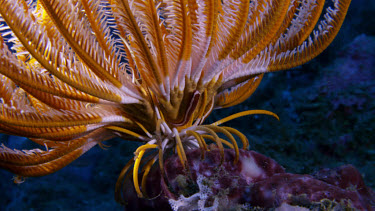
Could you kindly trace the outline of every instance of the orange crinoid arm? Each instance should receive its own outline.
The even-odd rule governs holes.
[[[312,59],[322,52],[332,41],[340,29],[351,0],[224,0],[40,0],[36,2],[31,0],[0,0],[0,132],[27,137],[44,148],[19,151],[0,145],[0,166],[21,176],[39,176],[54,172],[63,167],[100,142],[116,136],[146,143],[137,152],[135,161],[128,164],[121,174],[121,179],[134,163],[133,173],[138,195],[143,196],[138,180],[138,170],[145,172],[159,159],[159,164],[162,169],[163,152],[176,151],[184,165],[187,160],[185,150],[198,147],[202,148],[202,158],[207,148],[206,140],[212,140],[224,153],[224,145],[234,149],[238,153],[238,147],[233,135],[240,137],[245,149],[249,145],[246,137],[235,129],[218,125],[235,118],[252,114],[267,114],[278,117],[271,112],[259,110],[247,111],[232,115],[212,125],[202,125],[213,109],[233,106],[247,99],[256,89],[265,73],[295,67]],[[216,133],[223,133],[228,139],[221,139]],[[145,152],[148,162],[140,161]],[[159,150],[150,155],[146,151]]]

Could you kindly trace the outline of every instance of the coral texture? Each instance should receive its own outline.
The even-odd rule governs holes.
[[[149,209],[157,207],[168,208],[168,202],[173,210],[259,210],[273,208],[288,210],[296,208],[302,209],[339,209],[352,208],[360,210],[374,210],[375,194],[371,189],[366,187],[360,174],[353,165],[346,165],[333,169],[323,169],[311,175],[302,175],[285,172],[284,168],[272,159],[254,151],[240,151],[240,160],[233,165],[234,150],[225,150],[225,162],[220,166],[220,152],[215,149],[205,153],[205,160],[200,159],[201,150],[194,150],[187,152],[189,171],[184,170],[177,156],[173,156],[166,160],[164,180],[159,177],[159,181],[155,179],[159,173],[158,171],[151,172],[153,180],[148,181],[148,191],[151,197],[156,197],[151,200],[139,199],[128,199],[133,195],[128,189],[125,197],[133,203],[129,204],[128,209]]]

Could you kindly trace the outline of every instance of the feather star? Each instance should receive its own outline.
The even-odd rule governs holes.
[[[132,171],[134,186],[139,197],[145,195],[137,180],[141,172],[144,180],[155,161],[163,171],[163,154],[173,151],[177,153],[183,165],[188,161],[184,150],[200,148],[204,159],[204,152],[209,150],[205,141],[211,140],[224,155],[224,145],[235,150],[237,156],[233,162],[238,161],[238,146],[233,134],[241,140],[244,149],[248,148],[248,139],[236,129],[219,125],[238,117],[254,114],[267,114],[278,118],[276,114],[262,110],[243,111],[210,124],[202,124],[213,109],[229,107],[241,103],[251,95],[259,84],[264,73],[292,68],[307,62],[322,52],[332,41],[340,29],[351,0],[333,0],[328,3],[323,0],[134,0],[41,0],[37,1],[11,0],[0,0],[0,132],[29,138],[47,149],[13,150],[3,145],[0,148],[0,167],[15,173],[19,182],[20,178],[47,175],[64,167],[94,146],[114,137],[137,141],[145,143],[136,150],[134,159],[128,162],[122,171],[116,185],[116,196],[119,201],[119,191],[127,174]],[[222,133],[226,138],[219,138],[218,133]]]

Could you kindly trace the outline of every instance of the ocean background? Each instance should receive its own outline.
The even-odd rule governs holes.
[[[353,0],[342,28],[333,43],[320,55],[312,61],[292,70],[266,74],[258,90],[245,102],[235,107],[214,111],[206,121],[207,124],[234,113],[251,109],[266,109],[279,115],[280,122],[268,116],[260,115],[239,118],[226,124],[241,131],[249,138],[251,149],[271,157],[285,167],[288,172],[299,173],[312,173],[322,168],[333,168],[345,164],[353,164],[362,174],[367,185],[375,190],[375,47],[375,0]],[[133,153],[138,145],[121,139],[114,139],[104,143],[110,146],[104,150],[97,146],[65,168],[48,176],[27,179],[23,184],[13,184],[13,174],[0,169],[0,210],[124,210],[114,199],[114,187],[119,173],[127,161],[133,158]],[[23,149],[34,146],[25,138],[0,134],[0,142],[11,148]]]

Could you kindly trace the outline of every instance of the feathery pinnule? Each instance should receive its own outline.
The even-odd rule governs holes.
[[[208,149],[206,141],[212,141],[219,149],[224,160],[224,146],[231,148],[237,153],[233,163],[238,162],[239,148],[235,136],[241,141],[244,149],[250,146],[245,135],[233,128],[220,125],[226,122],[242,116],[257,114],[271,115],[278,119],[277,114],[262,110],[253,110],[237,113],[211,124],[203,124],[213,109],[228,107],[241,103],[253,93],[260,83],[264,73],[292,68],[309,61],[322,52],[332,41],[340,29],[351,0],[253,0],[132,0],[37,0],[0,0],[0,132],[15,135],[28,137],[46,149],[17,150],[0,145],[0,166],[18,175],[17,180],[22,177],[47,175],[64,167],[94,146],[114,137],[145,143],[136,150],[134,159],[126,164],[120,175],[116,185],[116,199],[122,202],[120,194],[123,181],[131,170],[136,191],[139,197],[145,196],[145,180],[152,165],[159,160],[159,167],[163,173],[163,154],[173,151],[177,153],[183,166],[187,167],[186,150],[201,148],[201,158]],[[143,176],[140,184],[138,176],[141,172]],[[224,134],[224,139],[218,133]]]

